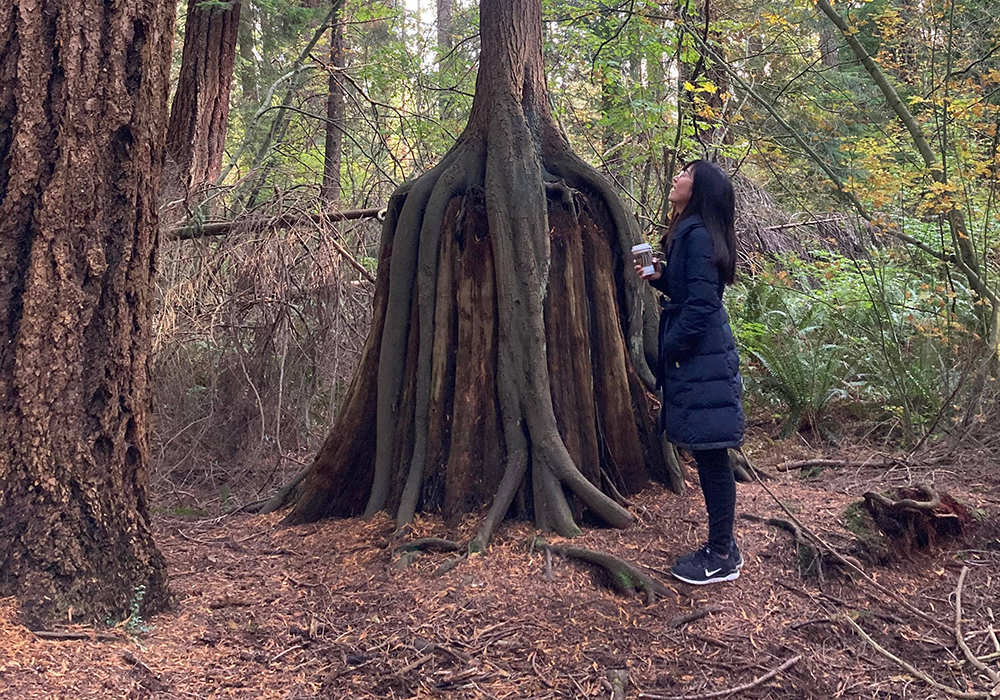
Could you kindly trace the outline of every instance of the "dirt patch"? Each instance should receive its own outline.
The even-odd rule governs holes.
[[[609,697],[608,672],[627,668],[630,682],[626,697],[699,693],[743,685],[799,654],[800,662],[739,696],[755,698],[929,698],[937,695],[865,645],[836,615],[848,612],[873,638],[944,683],[962,688],[954,638],[894,605],[879,603],[868,586],[841,579],[802,578],[791,535],[758,522],[738,521],[738,535],[747,563],[739,580],[703,589],[674,582],[666,575],[674,557],[697,546],[705,535],[700,493],[679,497],[652,487],[634,499],[641,522],[625,530],[590,530],[573,544],[607,551],[647,567],[672,592],[649,606],[596,585],[599,577],[583,564],[555,559],[548,581],[543,552],[528,547],[535,531],[525,524],[507,523],[489,551],[438,577],[432,574],[451,554],[426,554],[399,570],[387,542],[393,527],[388,518],[335,520],[294,528],[277,528],[278,517],[236,515],[215,521],[157,517],[154,532],[169,563],[175,603],[171,612],[111,629],[112,641],[42,641],[18,624],[13,601],[0,600],[0,695],[6,699],[127,697],[132,698],[510,698]],[[970,647],[982,656],[994,651],[987,630],[1000,588],[1000,546],[992,546],[997,529],[991,520],[974,535],[985,540],[917,554],[888,568],[871,569],[879,582],[950,627],[954,614],[950,598],[962,564],[971,566],[963,594],[964,624]],[[852,540],[840,516],[856,496],[785,474],[770,488],[796,515],[838,547]],[[738,509],[764,518],[784,515],[759,485],[740,485]],[[471,516],[451,530],[435,517],[418,519],[413,535],[470,539],[479,521]],[[676,628],[675,617],[709,605],[718,607],[713,613]]]

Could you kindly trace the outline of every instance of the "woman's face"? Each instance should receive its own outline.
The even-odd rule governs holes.
[[[668,195],[668,199],[677,210],[683,209],[690,201],[692,192],[694,175],[694,166],[685,169],[676,175],[673,179],[672,187]]]

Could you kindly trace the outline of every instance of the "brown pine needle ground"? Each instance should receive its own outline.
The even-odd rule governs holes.
[[[553,559],[553,581],[545,578],[545,552],[529,549],[534,530],[523,524],[506,523],[486,556],[474,556],[438,578],[431,575],[451,554],[421,554],[409,568],[394,568],[390,520],[336,520],[295,528],[276,528],[280,516],[235,515],[219,521],[156,517],[156,534],[170,566],[175,609],[151,619],[99,631],[115,640],[42,641],[18,624],[13,600],[0,600],[0,696],[6,700],[118,698],[521,698],[610,697],[608,671],[627,668],[630,682],[624,696],[705,694],[743,685],[801,653],[802,661],[739,696],[746,698],[933,698],[934,693],[869,648],[836,617],[848,612],[876,640],[944,684],[963,689],[969,674],[952,639],[871,598],[866,587],[841,580],[801,579],[789,533],[739,520],[739,537],[747,562],[740,580],[702,589],[673,582],[665,574],[675,556],[698,545],[704,536],[701,494],[678,498],[654,486],[634,498],[642,522],[624,531],[588,529],[573,545],[596,548],[648,567],[673,593],[646,607],[640,598],[625,599],[596,584],[599,577],[580,563]],[[984,657],[995,650],[988,633],[991,605],[1000,614],[1000,555],[994,526],[981,525],[968,541],[885,568],[866,567],[882,585],[904,594],[916,605],[950,626],[954,611],[949,601],[962,563],[972,566],[963,592],[964,628],[971,650]],[[795,513],[837,547],[851,541],[839,517],[852,498],[786,474],[771,488]],[[435,518],[418,519],[413,537],[440,536],[467,542],[479,522],[471,517],[451,531]],[[781,516],[778,506],[756,485],[739,486],[739,509],[762,517]],[[952,494],[977,507],[996,512],[997,485],[985,489],[951,484]],[[720,609],[676,629],[667,625],[672,619],[710,604]],[[833,481],[855,477],[833,473]]]

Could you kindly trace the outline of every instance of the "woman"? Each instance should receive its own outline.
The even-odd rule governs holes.
[[[660,427],[669,441],[691,452],[695,458],[709,520],[709,539],[701,549],[678,558],[671,572],[679,580],[698,585],[737,579],[743,560],[733,537],[736,495],[735,480],[727,449],[742,445],[745,421],[741,400],[742,383],[738,370],[739,360],[722,299],[725,286],[734,282],[736,257],[734,192],[728,177],[715,164],[699,160],[687,165],[674,179],[668,198],[672,205],[672,219],[662,242],[666,260],[654,262],[654,272],[645,279],[668,298],[661,300],[657,378],[663,394]]]

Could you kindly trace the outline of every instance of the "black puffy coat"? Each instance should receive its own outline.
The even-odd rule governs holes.
[[[739,360],[728,318],[722,303],[724,287],[717,265],[713,263],[713,239],[698,216],[690,216],[679,223],[663,264],[661,278],[650,283],[669,298],[661,300],[657,378],[663,393],[660,426],[669,442],[691,451],[737,447],[743,443],[745,419],[742,403],[742,382],[739,372]]]

